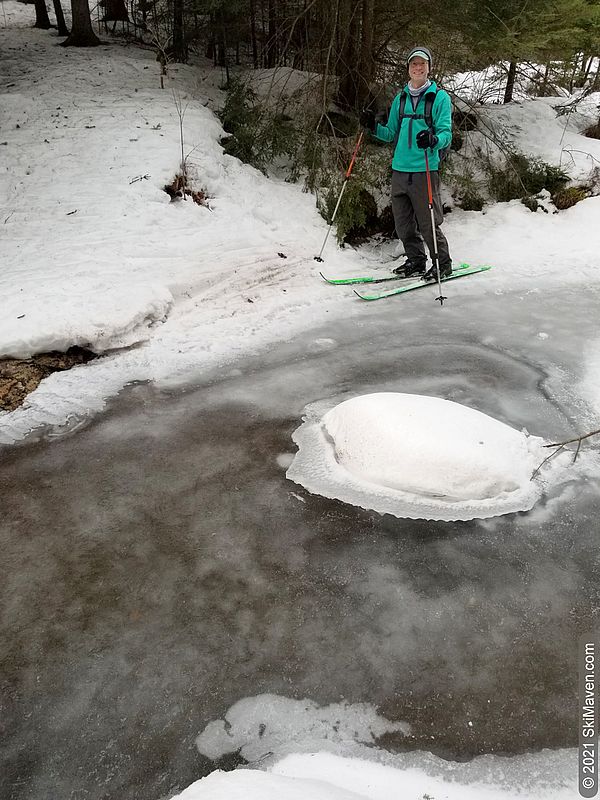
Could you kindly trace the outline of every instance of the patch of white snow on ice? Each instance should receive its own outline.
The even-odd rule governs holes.
[[[364,703],[350,704],[346,702],[336,703],[323,707],[311,700],[296,700],[270,694],[264,694],[254,697],[244,698],[233,705],[228,711],[224,720],[213,720],[196,739],[197,748],[201,754],[214,760],[228,753],[239,751],[246,760],[255,761],[263,757],[268,752],[280,751],[292,743],[302,745],[302,749],[326,740],[333,743],[354,742],[372,744],[385,733],[399,732],[408,735],[410,728],[406,722],[391,722],[380,716],[372,706]]]
[[[311,700],[298,700],[267,694],[240,700],[230,708],[223,719],[210,722],[196,740],[199,751],[212,760],[237,751],[252,766],[228,772],[216,771],[191,785],[173,800],[289,800],[357,800],[382,800],[429,797],[450,800],[575,800],[577,763],[575,748],[506,757],[483,755],[464,763],[446,760],[425,752],[392,753],[377,747],[377,737],[395,730],[409,734],[408,725],[385,720],[368,704],[335,703],[321,708]]]
[[[440,398],[398,393],[378,393],[351,398],[324,413],[322,403],[308,408],[306,420],[293,436],[300,449],[286,475],[312,492],[380,512],[402,517],[450,520],[482,518],[531,509],[542,493],[542,482],[532,480],[532,473],[548,454],[541,438],[529,436],[476,410]]]
[[[591,406],[596,413],[600,416],[600,340],[596,340],[587,348],[585,362],[585,374],[580,387],[582,396]]]

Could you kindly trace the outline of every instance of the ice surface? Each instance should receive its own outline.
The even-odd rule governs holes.
[[[308,409],[305,421],[293,436],[300,449],[286,476],[313,492],[368,508],[402,517],[453,520],[491,517],[510,512],[529,510],[541,496],[541,480],[532,480],[533,472],[546,456],[541,438],[527,435],[472,408],[436,397],[389,392],[353,397],[321,415],[324,405],[318,404]]]
[[[358,797],[367,800],[387,800],[398,797],[430,797],[459,800],[569,800],[575,797],[576,750],[545,751],[514,757],[483,756],[466,763],[443,760],[424,752],[391,754],[370,745],[371,737],[402,726],[390,724],[365,705],[336,704],[320,709],[315,703],[268,695],[239,700],[227,713],[224,720],[210,722],[196,741],[200,752],[213,758],[237,751],[253,765],[253,770],[242,769],[227,773],[216,772],[194,784],[178,796],[178,800],[231,800],[241,796],[250,800],[289,797],[353,800]]]
[[[583,396],[590,404],[600,418],[600,342],[597,341],[592,344],[588,344],[585,349],[585,355],[586,367],[585,376],[581,383],[580,389]],[[593,428],[599,427],[594,424]],[[589,423],[593,423],[592,419]]]
[[[574,390],[584,367],[579,360],[593,322],[593,297],[562,299],[563,317],[555,318],[550,339],[540,343],[534,333],[562,300],[550,294],[510,305],[510,315],[494,316],[492,300],[445,308],[437,341],[423,343],[418,316],[430,308],[426,302],[404,311],[403,347],[397,348],[398,310],[368,308],[359,325],[351,319],[314,332],[314,340],[336,336],[338,349],[308,351],[302,339],[213,375],[196,391],[163,393],[148,384],[131,387],[97,420],[74,435],[3,449],[0,464],[0,545],[7,567],[0,589],[1,618],[9,701],[4,719],[7,766],[0,774],[0,796],[19,790],[36,800],[102,791],[123,800],[168,797],[195,781],[211,765],[194,750],[195,736],[240,699],[265,693],[310,699],[323,707],[343,701],[373,705],[385,720],[411,722],[411,735],[386,734],[386,747],[430,749],[448,758],[467,758],[488,748],[507,753],[567,745],[572,733],[573,648],[600,603],[596,568],[598,487],[576,468],[569,467],[573,488],[550,503],[544,497],[531,513],[498,517],[490,522],[438,523],[384,517],[314,495],[286,480],[283,457],[305,406],[317,397],[335,397],[335,405],[357,392],[402,391],[448,397],[546,437],[570,433],[585,410]],[[272,749],[266,731],[255,751]],[[483,328],[493,345],[481,346],[478,337]],[[538,364],[552,364],[556,371],[550,379]]]

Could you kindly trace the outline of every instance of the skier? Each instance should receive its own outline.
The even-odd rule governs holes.
[[[437,280],[437,274],[434,256],[434,241],[428,199],[426,164],[424,150],[428,151],[437,244],[441,279],[452,274],[452,263],[446,238],[440,229],[443,219],[439,174],[440,152],[448,148],[452,139],[451,122],[451,103],[449,95],[428,78],[433,64],[429,48],[420,46],[412,49],[407,58],[409,82],[394,99],[386,125],[379,124],[373,111],[369,108],[361,113],[361,124],[379,140],[393,143],[391,194],[396,233],[403,244],[407,261],[393,271],[406,277],[418,275],[427,280]],[[427,257],[424,240],[434,263],[427,272]]]

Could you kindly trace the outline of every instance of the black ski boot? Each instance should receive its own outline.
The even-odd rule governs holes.
[[[409,278],[414,275],[419,276],[424,276],[426,269],[426,262],[414,262],[409,259],[403,264],[393,270],[393,273],[403,277]]]
[[[446,278],[452,275],[452,263],[450,262],[444,265],[440,265],[440,279]],[[437,272],[435,264],[423,275],[423,280],[428,281],[437,281]]]

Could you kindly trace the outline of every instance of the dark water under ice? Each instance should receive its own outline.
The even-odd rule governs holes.
[[[295,431],[307,402],[376,391],[430,393],[471,406],[536,435],[555,439],[591,429],[592,414],[578,396],[586,346],[595,337],[597,296],[573,293],[505,295],[484,302],[456,294],[440,310],[431,297],[366,305],[354,320],[335,324],[214,375],[192,390],[165,393],[148,386],[130,387],[84,430],[48,441],[47,436],[0,452],[1,628],[1,732],[0,796],[6,800],[162,798],[208,772],[213,765],[197,753],[193,740],[205,725],[241,698],[265,692],[326,702],[372,702],[386,718],[411,722],[413,736],[385,739],[388,748],[426,750],[461,760],[483,752],[514,753],[576,744],[577,636],[598,628],[599,478],[577,481],[527,514],[460,523],[399,520],[312,495],[284,478]]]

